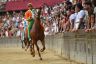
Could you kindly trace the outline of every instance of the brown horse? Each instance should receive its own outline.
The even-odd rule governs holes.
[[[32,29],[30,33],[31,37],[31,39],[32,39],[29,43],[28,38],[26,35],[24,41],[26,48],[25,50],[27,50],[30,45],[30,52],[33,57],[35,57],[35,51],[34,46],[36,46],[40,59],[41,61],[42,59],[40,52],[39,47],[37,43],[40,39],[41,42],[43,47],[41,50],[42,53],[45,49],[45,39],[44,41],[45,38],[43,25],[42,27],[40,19],[41,9],[39,9],[39,10],[35,16],[34,21],[34,23]],[[27,35],[28,34],[27,30],[25,34]]]
[[[41,24],[40,18],[41,10],[42,9],[37,9],[40,10],[36,13],[38,14],[36,15],[34,20],[35,20],[33,27],[31,31],[31,35],[32,41],[29,43],[31,44],[30,47],[30,51],[34,58],[35,54],[34,45],[36,46],[40,59],[41,61],[42,59],[40,52],[39,47],[37,43],[40,39],[41,42],[43,47],[41,50],[42,53],[45,49],[45,42],[44,37],[45,39],[44,30],[44,29],[42,25]]]

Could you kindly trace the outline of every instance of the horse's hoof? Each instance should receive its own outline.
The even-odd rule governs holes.
[[[27,51],[27,49],[24,50]]]
[[[33,55],[33,53],[30,54]]]
[[[44,48],[40,50],[42,52],[46,49]]]
[[[22,45],[22,49],[25,49],[24,45],[23,47]]]
[[[39,59],[42,60],[42,58]]]
[[[35,57],[35,54],[32,56]]]
[[[32,57],[35,57],[35,54],[31,53]]]
[[[43,52],[45,50],[42,49],[39,51]]]

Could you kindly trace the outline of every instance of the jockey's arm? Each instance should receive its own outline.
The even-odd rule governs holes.
[[[29,17],[27,20],[29,23],[32,19],[32,17]]]

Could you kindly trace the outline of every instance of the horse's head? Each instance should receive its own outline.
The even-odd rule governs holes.
[[[37,8],[35,13],[35,17],[36,19],[40,19],[41,12],[41,8]]]

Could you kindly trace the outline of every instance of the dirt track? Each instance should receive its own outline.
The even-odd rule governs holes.
[[[36,52],[36,56],[34,58],[30,55],[29,51],[27,52],[20,48],[0,48],[0,64],[77,64],[73,62],[71,62],[60,57],[56,55],[50,51],[48,50],[44,50],[46,51],[42,53],[43,60],[41,61],[40,61],[38,56]]]

